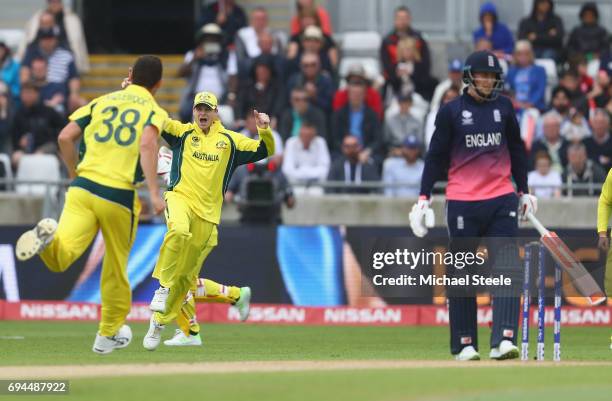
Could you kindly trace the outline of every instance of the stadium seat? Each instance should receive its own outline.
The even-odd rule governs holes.
[[[227,105],[218,105],[218,111],[219,117],[223,125],[227,127],[231,127],[235,124],[234,117],[234,111],[232,107]]]
[[[0,175],[0,178],[11,179],[13,178],[11,164],[9,156],[6,154],[0,153],[0,162],[3,166],[4,176]],[[12,184],[8,183],[10,184],[0,184],[0,188],[4,188],[7,190],[12,190]]]
[[[341,51],[343,56],[347,57],[377,57],[379,52],[380,47],[382,40],[381,36],[378,32],[372,31],[349,31],[342,35]]]
[[[14,51],[16,50],[23,39],[25,35],[24,31],[21,29],[0,29],[0,41],[4,42],[10,48]]]
[[[547,85],[545,95],[545,100],[547,104],[549,103],[552,91],[552,90],[558,83],[557,69],[555,62],[551,59],[535,59],[535,64],[544,68],[546,72],[547,80]]]
[[[344,57],[340,60],[339,69],[338,69],[340,77],[344,78],[347,74],[351,66],[355,64],[359,64],[363,66],[369,79],[371,79],[375,87],[379,87],[384,83],[384,79],[381,73],[381,67],[378,59],[371,57]],[[343,81],[341,86],[345,85]]]
[[[48,182],[56,182],[61,179],[60,172],[60,165],[57,156],[46,154],[33,154],[31,155],[23,155],[18,166],[16,175],[17,181],[24,180]],[[22,194],[39,195],[43,195],[47,194],[47,185],[43,184],[29,184],[21,183],[16,185],[16,192]],[[58,185],[49,186],[49,194],[53,199],[58,195]]]

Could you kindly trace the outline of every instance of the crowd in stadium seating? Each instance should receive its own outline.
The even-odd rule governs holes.
[[[190,120],[192,95],[203,90],[213,91],[221,101],[220,114],[226,125],[253,137],[255,130],[249,116],[253,109],[268,113],[272,118],[278,152],[270,162],[274,170],[309,193],[383,193],[388,196],[417,196],[423,158],[434,130],[434,118],[439,108],[462,93],[462,59],[448,59],[448,76],[439,82],[432,74],[432,61],[427,39],[413,27],[411,10],[399,6],[394,12],[394,25],[380,43],[377,65],[373,67],[358,60],[347,65],[342,43],[336,43],[328,12],[314,0],[297,0],[295,14],[286,33],[271,29],[266,9],[257,6],[248,13],[234,0],[219,0],[203,8],[194,47],[186,53],[179,73],[186,81],[180,108],[180,119]],[[612,139],[610,135],[610,114],[612,110],[612,60],[609,54],[610,36],[600,22],[596,3],[583,3],[579,14],[581,23],[567,34],[562,20],[555,13],[553,0],[534,0],[532,12],[520,21],[516,38],[500,17],[493,2],[483,4],[478,14],[480,25],[473,33],[473,49],[489,49],[497,55],[505,69],[506,92],[515,106],[530,159],[530,186],[542,198],[570,195],[595,195],[599,189],[568,185],[602,182],[612,163]],[[54,152],[55,137],[68,112],[84,102],[79,95],[79,74],[89,69],[83,31],[78,17],[61,6],[61,0],[48,0],[48,7],[35,15],[26,30],[27,45],[22,46],[19,65],[7,46],[0,44],[0,148],[12,154],[12,168],[17,170],[20,156],[36,152]],[[337,188],[311,185],[326,181],[350,183],[384,182],[387,187]]]

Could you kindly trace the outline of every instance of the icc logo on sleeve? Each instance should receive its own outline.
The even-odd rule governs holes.
[[[468,110],[463,110],[462,113],[462,125],[473,125],[474,123],[474,121],[472,117],[472,113]]]

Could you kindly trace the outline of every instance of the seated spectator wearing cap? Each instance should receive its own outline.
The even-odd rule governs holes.
[[[541,199],[559,198],[561,194],[562,178],[559,172],[551,168],[552,162],[550,155],[545,150],[540,150],[535,155],[535,170],[528,173],[528,180],[530,193]]]
[[[247,19],[245,11],[237,4],[235,0],[218,0],[211,4],[203,4],[199,25],[201,27],[213,23],[220,27],[223,34],[223,46],[233,46],[236,33],[242,28],[247,26]]]
[[[324,181],[328,175],[330,164],[330,156],[326,141],[321,137],[317,135],[316,127],[305,120],[301,126],[300,131],[298,136],[289,138],[286,143],[283,158],[282,171],[290,182],[309,184]],[[314,193],[322,193],[322,190],[315,190]]]
[[[330,139],[330,146],[332,153],[336,154],[340,152],[342,143],[345,136],[349,135],[356,136],[363,148],[361,157],[363,161],[373,157],[376,162],[380,162],[383,135],[378,117],[374,111],[365,103],[366,85],[359,83],[353,83],[347,86],[348,94],[348,103],[333,115]]]
[[[567,185],[566,194],[570,196],[592,196],[599,195],[601,186],[606,177],[606,173],[598,164],[587,158],[587,154],[585,145],[581,143],[576,143],[569,146],[567,152],[568,164],[562,176],[563,183]],[[586,185],[588,188],[577,188],[575,184],[582,185]]]
[[[22,83],[21,98],[21,106],[15,115],[12,130],[13,153],[11,157],[15,170],[19,164],[22,155],[34,153],[51,153],[55,154],[57,150],[57,138],[61,129],[63,128],[66,122],[64,118],[53,109],[41,103],[38,88],[33,84],[29,82]]]
[[[325,115],[327,119],[331,112],[332,99],[335,89],[332,78],[327,72],[322,70],[319,55],[315,53],[304,53],[301,58],[300,67],[300,71],[293,74],[288,81],[287,95],[289,95],[294,87],[299,86],[305,89],[311,104],[319,108]]]
[[[281,81],[277,79],[272,59],[265,55],[261,55],[255,59],[252,69],[251,75],[248,80],[244,80],[241,84],[236,101],[235,118],[239,120],[243,120],[251,108],[267,114],[271,117],[271,126],[276,128],[278,119],[284,107],[285,96],[284,89]]]
[[[548,154],[551,161],[552,170],[561,174],[567,164],[567,148],[570,144],[561,135],[562,117],[557,113],[553,111],[549,111],[542,116],[542,126],[543,136],[534,142],[530,151],[530,169],[535,169],[535,155],[542,151]]]
[[[51,83],[47,81],[48,71],[47,61],[43,58],[33,58],[31,65],[31,82],[39,88],[40,96],[42,103],[54,109],[59,113],[63,115],[66,115],[67,104],[66,103],[68,96],[65,85],[58,83]]]
[[[33,15],[27,23],[24,29],[24,37],[18,49],[17,54],[18,58],[23,59],[27,46],[36,40],[39,29],[50,29],[56,26],[59,30],[59,35],[58,39],[61,46],[71,50],[74,56],[77,69],[81,74],[88,72],[90,68],[88,50],[82,22],[79,16],[73,12],[70,8],[64,6],[62,0],[47,0],[47,8],[39,10]]]
[[[487,2],[482,4],[479,13],[480,27],[473,32],[473,42],[475,44],[483,37],[489,40],[492,44],[493,50],[498,56],[511,55],[514,48],[514,41],[513,36],[507,25],[499,21],[496,5],[491,2]]]
[[[412,106],[412,93],[407,93],[398,95],[399,109],[397,113],[387,115],[384,126],[384,144],[389,153],[394,156],[400,156],[402,145],[408,137],[415,137],[421,143],[423,143],[423,127],[421,122],[411,115],[410,110]]]
[[[249,108],[245,116],[244,128],[239,132],[251,139],[258,139],[259,135],[257,129],[256,120],[254,110],[254,108]],[[276,130],[272,129],[272,134],[274,139],[275,147],[275,151],[274,155],[267,158],[256,163],[267,163],[267,161],[274,161],[278,167],[280,166],[282,159],[283,149],[284,147],[282,138]]]
[[[465,85],[463,82],[463,62],[459,59],[454,59],[449,62],[448,74],[447,78],[439,83],[436,87],[433,95],[432,100],[430,105],[431,109],[439,109],[442,97],[446,90],[453,86],[462,90]]]
[[[395,94],[402,92],[416,92],[428,101],[432,98],[434,90],[438,82],[436,79],[430,76],[425,63],[423,63],[422,56],[418,48],[418,40],[412,37],[407,37],[399,40],[397,47],[397,64],[394,71],[387,79],[387,84],[391,86]]]
[[[598,108],[591,111],[589,121],[591,128],[592,136],[586,138],[582,141],[586,148],[588,158],[601,166],[604,170],[607,173],[612,165],[612,138],[610,134],[610,114],[604,109]]]
[[[44,58],[47,62],[47,82],[51,84],[59,84],[63,86],[67,94],[67,111],[72,111],[84,104],[86,102],[80,96],[80,81],[75,62],[72,52],[64,48],[59,45],[59,29],[56,27],[46,30],[40,30],[38,36],[38,41],[32,44],[27,50],[21,66],[20,77],[22,83],[30,80],[32,73],[32,61],[36,58]]]
[[[545,108],[545,94],[547,81],[546,72],[543,67],[539,66],[534,63],[534,55],[529,41],[521,40],[517,42],[514,54],[515,64],[509,69],[506,82],[511,92],[515,109],[521,112],[529,108],[536,108],[542,112]]]
[[[318,54],[321,62],[321,69],[331,74],[329,75],[335,78],[339,59],[338,50],[332,38],[324,35],[319,27],[315,25],[310,25],[305,28],[301,34],[292,36],[289,43],[287,51],[287,62],[288,74],[291,74],[299,70],[299,61],[305,52],[310,52]]]
[[[281,39],[269,26],[269,21],[268,14],[265,8],[261,7],[255,7],[250,14],[250,25],[240,29],[236,34],[235,43],[239,73],[242,77],[250,74],[253,60],[263,54],[260,41],[263,35],[267,35],[263,43],[269,38],[271,42],[270,54],[278,55],[282,51],[282,43]],[[277,77],[281,71],[276,71]]]
[[[518,39],[524,40],[528,40],[532,45],[536,58],[548,58],[559,62],[563,51],[564,27],[563,22],[559,16],[554,13],[554,4],[552,0],[534,0],[533,3],[531,14],[521,20],[518,29]]]
[[[329,172],[328,181],[343,182],[348,185],[358,185],[364,182],[375,182],[380,180],[380,176],[377,168],[371,161],[367,160],[363,161],[361,157],[362,146],[358,138],[354,136],[349,135],[344,137],[342,144],[342,156],[335,159]],[[326,189],[326,193],[359,193],[364,194],[368,193],[379,192],[374,188],[362,188],[333,187]]]
[[[383,181],[385,184],[384,192],[386,196],[393,197],[408,197],[417,198],[419,195],[421,179],[424,167],[424,161],[420,158],[422,145],[415,136],[410,136],[402,143],[401,157],[390,157],[385,160],[383,166]]]
[[[18,104],[19,100],[20,83],[19,72],[20,67],[18,62],[13,58],[10,49],[5,43],[0,41],[0,81],[4,82],[7,86],[9,91],[9,94],[14,102]]]
[[[381,44],[380,55],[382,61],[385,79],[387,83],[385,89],[388,89],[388,85],[392,86],[397,94],[400,90],[399,86],[401,82],[398,76],[398,72],[403,73],[409,70],[404,66],[400,67],[398,71],[399,55],[398,46],[401,39],[408,38],[412,38],[415,42],[413,47],[418,55],[414,57],[418,66],[414,66],[413,70],[419,70],[419,75],[425,75],[429,76],[431,69],[431,60],[428,45],[420,33],[411,27],[412,17],[409,9],[403,6],[401,6],[395,9],[394,20],[394,29],[383,40]]]
[[[317,133],[324,138],[328,138],[326,126],[326,118],[322,111],[309,103],[309,98],[305,89],[298,86],[291,91],[290,100],[291,107],[285,109],[280,119],[278,126],[279,133],[284,141],[289,138],[298,136],[303,122],[307,121],[311,124],[315,126]]]
[[[384,115],[383,101],[380,93],[373,87],[370,79],[368,79],[367,74],[362,65],[358,64],[352,64],[349,68],[345,78],[347,85],[352,84],[366,84],[366,103],[370,108],[376,112],[382,122]],[[348,103],[348,89],[345,87],[335,92],[333,103],[333,110],[337,111],[343,107]]]
[[[290,23],[290,31],[291,35],[299,34],[303,29],[303,25],[300,18],[305,14],[311,15],[314,12],[318,21],[318,25],[322,30],[325,35],[331,36],[333,32],[331,20],[327,11],[323,6],[316,4],[316,0],[296,0],[296,6],[297,14],[292,17]]]
[[[237,87],[237,64],[235,52],[229,52],[223,44],[223,35],[219,26],[215,24],[207,24],[196,34],[196,48],[186,53],[183,64],[179,68],[179,76],[187,79],[187,87],[181,100],[180,113],[181,120],[186,122],[191,120],[192,114],[192,101],[196,93],[207,91],[213,93],[223,104],[227,103],[231,105],[235,102]]]
[[[571,31],[567,44],[568,58],[571,62],[577,57],[585,56],[587,59],[594,58],[598,58],[601,53],[607,53],[609,50],[609,36],[607,31],[603,26],[599,25],[599,13],[596,3],[589,2],[582,5],[579,15],[581,23]]]
[[[435,130],[435,119],[440,107],[444,105],[460,95],[460,89],[455,86],[451,86],[443,93],[440,104],[439,108],[431,108],[427,116],[425,121],[424,136],[425,151],[428,150],[431,139]]]

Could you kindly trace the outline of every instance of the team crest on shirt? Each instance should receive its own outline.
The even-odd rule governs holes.
[[[493,112],[493,117],[495,122],[501,122],[501,114],[499,110],[498,109],[494,109]]]
[[[216,143],[216,148],[219,149],[223,150],[227,149],[228,145],[225,141],[222,140]]]
[[[191,145],[194,147],[199,147],[200,143],[200,137],[196,136],[191,136]]]
[[[462,113],[462,125],[473,125],[474,123],[473,117],[471,112],[468,110],[463,110]]]

